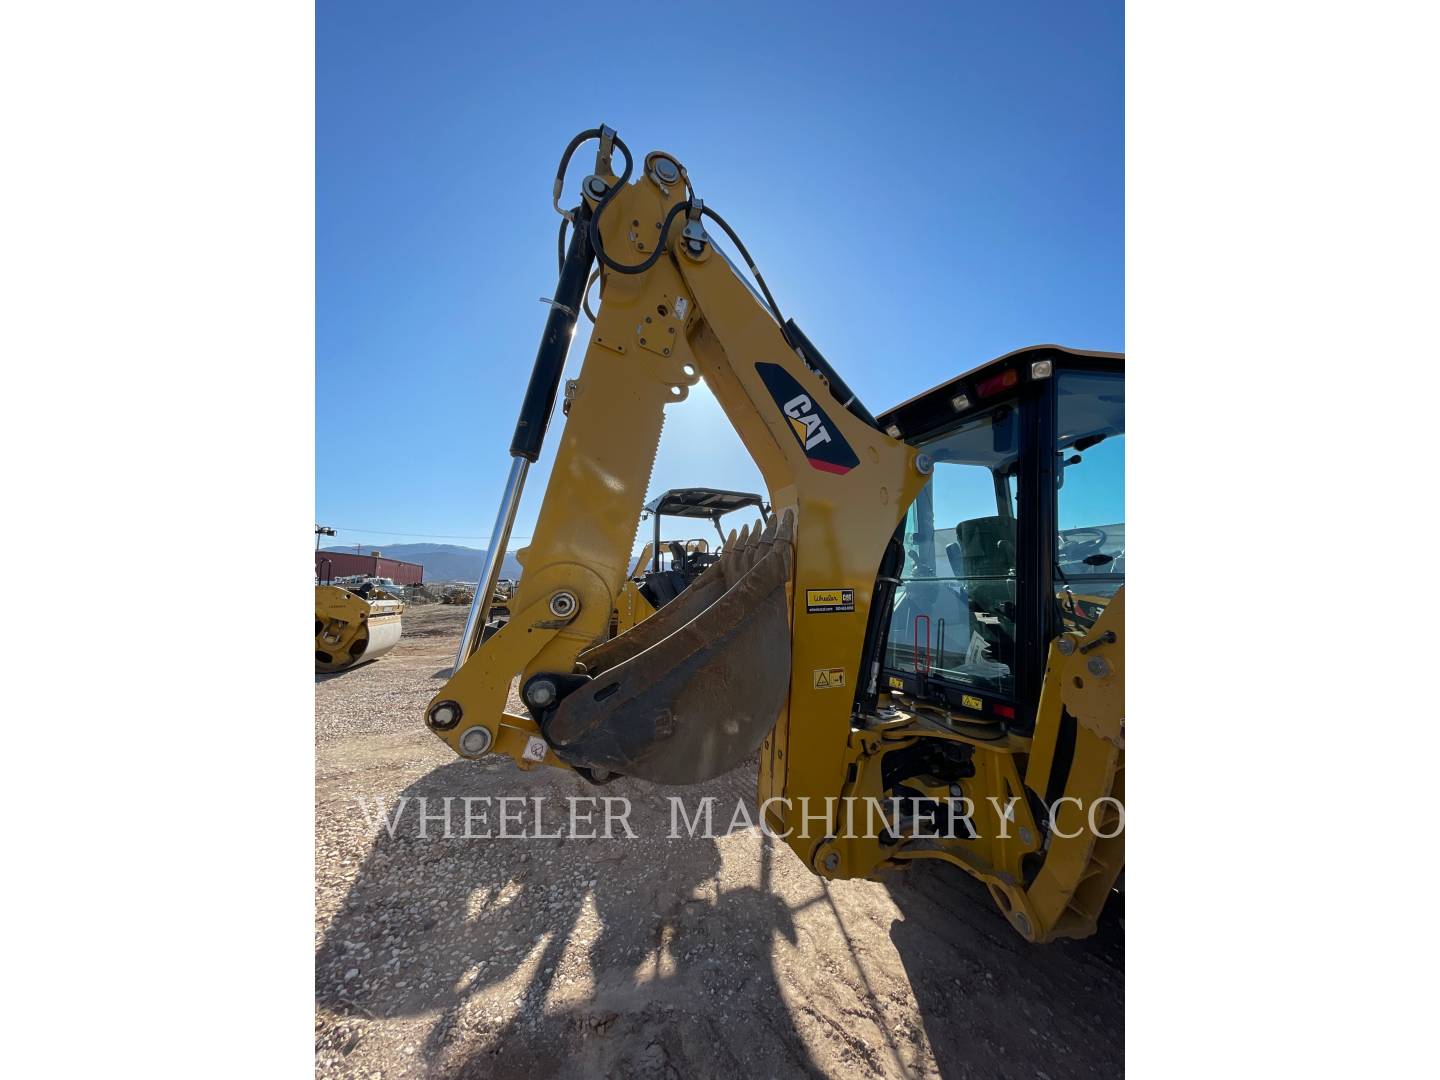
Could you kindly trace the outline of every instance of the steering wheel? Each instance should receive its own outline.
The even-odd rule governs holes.
[[[1062,544],[1059,550],[1059,557],[1066,562],[1080,562],[1087,556],[1098,552],[1108,540],[1108,535],[1103,529],[1096,527],[1065,530]]]

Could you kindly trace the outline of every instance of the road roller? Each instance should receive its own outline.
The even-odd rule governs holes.
[[[333,673],[343,671],[365,661],[377,659],[393,648],[401,637],[404,602],[380,592],[370,599],[333,584],[318,584],[316,588],[315,657],[317,673]]]

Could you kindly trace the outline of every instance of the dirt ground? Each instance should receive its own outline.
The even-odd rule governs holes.
[[[716,839],[670,838],[669,790],[623,779],[597,792],[631,799],[629,823],[639,838],[595,839],[444,839],[439,813],[444,796],[547,796],[562,808],[544,831],[563,818],[564,797],[598,794],[576,775],[548,769],[523,774],[507,759],[460,760],[422,726],[422,710],[448,673],[465,610],[436,604],[407,610],[404,636],[393,652],[376,662],[316,681],[316,1069],[319,1076],[410,1077],[1114,1077],[1123,1074],[1124,947],[1119,919],[1109,914],[1094,938],[1035,948],[1013,934],[978,883],[945,864],[921,865],[883,881],[824,882],[810,874],[784,845],[750,826]],[[716,796],[716,832],[724,831],[738,799],[753,806],[754,769],[741,769],[683,794]],[[409,796],[392,837],[375,815],[378,804],[392,812],[400,796]],[[418,796],[436,818],[420,839]],[[451,833],[464,832],[458,802]]]

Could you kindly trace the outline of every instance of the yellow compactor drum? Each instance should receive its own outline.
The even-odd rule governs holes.
[[[334,585],[316,585],[316,623],[315,656],[317,672],[330,673],[342,671],[364,661],[376,659],[390,650],[401,637],[404,602],[388,597],[368,599]]]

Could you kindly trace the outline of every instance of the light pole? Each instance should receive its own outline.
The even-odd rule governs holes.
[[[337,531],[333,528],[316,524],[315,528],[316,542],[316,550],[318,553],[320,546],[322,536],[334,537]]]

